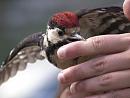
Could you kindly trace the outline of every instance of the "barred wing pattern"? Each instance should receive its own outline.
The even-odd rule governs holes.
[[[6,81],[11,77],[15,75],[16,74],[18,70],[24,70],[26,67],[28,62],[29,63],[34,63],[37,59],[41,60],[45,58],[40,54],[41,50],[41,48],[36,44],[36,40],[35,43],[33,43],[35,42],[31,40],[34,39],[34,35],[36,37],[37,35],[40,36],[42,35],[41,31],[40,33],[35,33],[26,38],[20,43],[17,45],[20,47],[15,46],[17,47],[15,48],[11,51],[9,55],[5,61],[0,67],[0,84],[1,84]],[[32,39],[28,38],[31,36]],[[30,40],[32,41],[29,41]]]
[[[111,7],[99,8],[90,10],[84,9],[78,12],[77,13],[77,14],[79,18],[79,24],[81,29],[80,29],[82,33],[81,33],[84,38],[86,38],[99,35],[112,34],[119,34],[127,32],[130,32],[130,21],[124,16],[123,9],[120,7],[113,7],[115,6]]]

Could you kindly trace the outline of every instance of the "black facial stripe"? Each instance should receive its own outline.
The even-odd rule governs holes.
[[[51,43],[48,38],[48,32],[46,34],[47,36],[47,40],[49,46]]]
[[[49,47],[47,47],[45,51],[46,51],[46,54],[48,59],[51,63],[55,63],[53,61],[53,58],[50,56],[54,55],[55,50],[62,46],[66,44],[68,44],[67,40],[62,40],[64,41],[60,41],[57,43],[56,44],[50,43]]]
[[[129,21],[126,19],[120,19],[122,20],[118,20],[113,23],[110,24],[104,31],[100,32],[100,33],[104,35],[105,34],[109,34],[113,31],[116,30],[120,30],[118,29],[119,27],[122,23],[127,23]],[[119,33],[120,33],[120,32],[119,31]],[[121,31],[121,33],[122,33],[122,32]]]

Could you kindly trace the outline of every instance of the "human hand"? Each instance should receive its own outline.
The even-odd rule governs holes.
[[[67,69],[63,70],[63,72],[59,74],[58,78],[62,85],[63,84],[71,84],[70,88],[66,88],[63,93],[62,92],[61,98],[108,98],[129,98],[130,96],[130,45],[130,33],[125,33],[127,34],[110,35],[106,35],[95,37],[90,38],[86,41],[81,41],[72,43],[63,47],[58,50],[58,55],[60,58],[65,60],[68,59],[74,58],[80,56],[97,56],[97,57],[81,64],[79,64],[76,66],[71,67]],[[124,11],[126,16],[130,19],[130,9],[128,5],[130,5],[130,0],[125,0],[124,5]],[[103,56],[98,56],[96,55],[101,55]]]
[[[64,46],[64,57],[62,53],[61,55],[61,50],[58,51],[59,56],[63,57],[62,58],[62,59],[69,59],[65,57],[74,58],[78,56],[82,56],[86,55],[91,56],[91,55],[95,56],[99,54],[103,56],[97,57],[81,64],[71,67],[67,69],[63,70],[63,72],[59,74],[59,79],[62,84],[71,84],[70,89],[70,94],[68,90],[64,90],[66,91],[68,95],[66,98],[83,98],[87,96],[92,94],[99,93],[101,94],[102,98],[113,98],[113,96],[120,96],[116,98],[129,98],[130,94],[130,89],[123,89],[130,87],[130,54],[130,33],[125,33],[127,34],[111,35],[105,35],[91,38],[86,41],[81,41],[69,44],[70,45]],[[104,92],[108,92],[104,94],[103,95]],[[126,96],[124,97],[119,97],[121,96]],[[109,92],[109,91],[113,91],[114,92]],[[90,98],[92,97],[87,97]]]
[[[124,13],[126,17],[130,20],[130,0],[125,0],[123,6]]]

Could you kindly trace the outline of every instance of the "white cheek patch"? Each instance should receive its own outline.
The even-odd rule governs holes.
[[[53,28],[55,29],[49,29],[47,30],[48,34],[47,36],[48,36],[49,41],[54,42],[52,43],[56,43],[61,40],[63,40],[59,37],[58,33],[59,29],[57,28]]]

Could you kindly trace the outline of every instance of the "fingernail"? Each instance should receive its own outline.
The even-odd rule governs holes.
[[[57,52],[59,58],[63,59],[64,57],[65,59],[65,51],[64,46],[60,48],[59,48]]]
[[[63,71],[58,74],[58,80],[61,81],[59,82],[63,84],[67,81],[66,80],[63,74]]]
[[[76,92],[76,87],[78,82],[75,82],[71,84],[70,88],[70,92],[73,94],[77,93]]]

